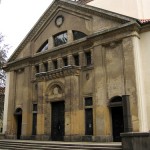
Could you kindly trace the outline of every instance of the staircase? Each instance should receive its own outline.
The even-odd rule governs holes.
[[[122,146],[121,143],[103,143],[81,142],[61,142],[43,141],[33,141],[15,140],[0,140],[0,150],[33,150],[122,150]]]

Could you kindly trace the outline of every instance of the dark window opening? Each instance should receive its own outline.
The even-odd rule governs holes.
[[[93,104],[93,102],[92,97],[86,97],[85,100],[85,106],[92,106]]]
[[[79,66],[79,55],[75,55],[73,56],[74,58],[74,64],[77,66]]]
[[[33,104],[33,110],[34,112],[37,111],[37,104]]]
[[[54,46],[57,46],[67,43],[67,32],[62,32],[64,33],[60,33],[54,36]]]
[[[48,62],[45,62],[44,65],[44,69],[46,73],[48,70]]]
[[[68,60],[66,56],[64,59],[63,57],[63,60],[64,66],[68,66]]]
[[[86,65],[91,65],[91,52],[90,51],[85,53],[86,61]]]
[[[35,67],[36,73],[39,73],[40,72],[39,65],[36,65]]]
[[[76,40],[80,39],[86,36],[88,36],[84,33],[79,31],[73,31],[73,39]]]
[[[42,52],[48,50],[48,40],[44,42],[37,52]]]
[[[58,65],[57,60],[53,60],[53,67],[54,69],[58,69]]]
[[[33,113],[32,126],[32,135],[36,135],[37,125],[37,113]]]

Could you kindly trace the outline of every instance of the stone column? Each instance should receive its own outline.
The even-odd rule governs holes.
[[[72,54],[69,54],[67,58],[68,58],[68,65],[74,65],[74,63]]]
[[[132,130],[132,122],[131,118],[130,105],[129,95],[123,95],[122,98],[123,107],[123,111],[124,125],[124,131],[127,132],[132,132],[133,128]]]
[[[30,66],[25,68],[24,67],[24,72],[22,73],[23,75],[24,84],[23,93],[23,105],[22,120],[22,139],[29,139],[29,137],[31,134],[31,126],[30,122],[32,114],[30,110],[30,105],[31,107],[30,103],[31,99],[31,95],[30,93],[32,88],[30,82],[30,72],[31,68]]]
[[[65,126],[65,140],[68,141],[77,141],[81,140],[81,135],[83,135],[83,117],[83,112],[79,110],[79,76],[77,75],[72,75],[70,76],[66,76],[65,79],[65,95],[67,95],[66,99],[65,100],[65,121],[66,119]]]
[[[48,62],[48,71],[52,71],[53,69],[53,64],[51,59],[49,59]]]
[[[134,120],[132,120],[133,130],[138,130],[142,132],[148,131],[147,114],[145,105],[146,105],[144,96],[143,91],[142,75],[141,71],[140,48],[139,44],[139,40],[137,36],[133,36],[135,37],[130,37],[123,39],[123,43],[124,61],[124,66],[125,84],[125,95],[130,95],[131,113],[133,117],[133,111],[134,113]]]
[[[67,34],[68,36],[68,43],[71,43],[73,40],[73,35],[72,30],[68,30]]]
[[[93,65],[94,61],[94,57],[95,59],[93,49],[90,50],[91,54],[91,65]]]
[[[37,139],[41,139],[44,134],[44,117],[43,102],[43,82],[38,82],[38,91],[37,89],[38,93],[38,105],[37,120]]]
[[[63,67],[63,61],[61,57],[60,57],[57,59],[58,63],[58,69]]]
[[[51,50],[54,46],[53,36],[50,36],[48,40],[48,49],[50,49]]]
[[[39,72],[44,72],[44,64],[41,62],[39,65]]]
[[[84,66],[85,64],[85,60],[84,62],[85,58],[84,60],[85,56],[84,58],[84,52],[79,52],[79,64],[80,66]]]
[[[94,83],[93,88],[94,86],[93,93],[93,98],[94,110],[93,108],[94,114],[94,131],[95,141],[111,141],[112,139],[111,135],[111,131],[110,114],[109,109],[107,105],[107,87],[106,80],[105,59],[104,59],[106,54],[105,53],[105,48],[100,45],[94,47],[94,51],[90,53],[93,53],[92,56],[94,59]]]

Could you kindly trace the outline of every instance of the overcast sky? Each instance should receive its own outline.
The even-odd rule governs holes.
[[[0,0],[1,1],[0,6],[0,33],[2,33],[5,37],[5,43],[9,44],[11,47],[9,54],[9,56],[10,56],[20,43],[34,25],[39,18],[52,2],[54,0]]]

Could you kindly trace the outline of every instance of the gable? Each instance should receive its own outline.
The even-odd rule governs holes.
[[[49,49],[53,47],[53,41],[54,35],[65,31],[70,34],[72,32],[68,32],[69,31],[73,31],[73,30],[82,32],[86,34],[86,35],[90,35],[95,32],[119,26],[127,22],[131,21],[131,19],[114,14],[100,9],[94,8],[90,6],[81,5],[74,2],[73,2],[62,0],[58,1],[55,1],[43,15],[39,20],[37,23],[29,33],[23,42],[22,42],[9,60],[9,62],[16,60],[19,58],[23,58],[25,57],[34,55],[39,49],[43,44],[44,42],[48,40],[48,45]],[[63,16],[64,18],[63,24],[59,27],[56,24],[56,18],[59,16]]]

